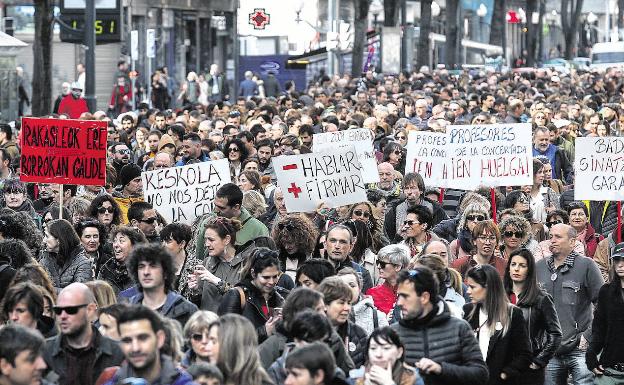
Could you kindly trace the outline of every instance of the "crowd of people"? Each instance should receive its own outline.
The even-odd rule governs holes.
[[[0,326],[0,384],[316,385],[345,384],[387,385],[498,384],[620,384],[624,376],[621,330],[624,325],[624,246],[616,201],[574,201],[575,139],[582,136],[624,136],[624,85],[621,70],[560,74],[548,69],[501,73],[469,70],[457,75],[442,70],[386,75],[367,72],[360,78],[322,76],[300,92],[292,86],[261,94],[251,72],[237,98],[226,94],[218,70],[211,67],[208,99],[202,100],[193,73],[179,96],[184,106],[175,110],[159,100],[140,104],[137,112],[115,107],[128,101],[124,77],[120,76],[110,106],[116,113],[82,111],[80,83],[71,84],[72,106],[62,102],[53,117],[108,121],[106,186],[84,186],[20,182],[20,125],[0,124]],[[533,184],[468,191],[427,186],[421,175],[405,169],[407,137],[414,130],[444,132],[449,124],[530,123],[533,133]],[[272,157],[311,153],[313,134],[364,127],[372,132],[380,182],[367,185],[367,201],[343,207],[325,207],[306,213],[289,213],[271,163]],[[211,212],[187,223],[169,222],[143,197],[142,172],[226,158],[229,162],[232,183],[223,184],[216,192]]]

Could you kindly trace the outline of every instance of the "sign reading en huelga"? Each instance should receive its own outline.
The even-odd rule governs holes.
[[[362,166],[358,159],[357,151],[352,147],[348,148],[341,147],[331,152],[314,153],[302,155],[280,156],[272,159],[277,178],[277,182],[283,193],[286,207],[288,212],[313,212],[323,203],[331,208],[367,201],[365,183],[362,177]]]
[[[491,187],[532,185],[533,181],[532,150],[532,132],[530,124],[521,123],[516,124],[458,125],[447,126],[446,168],[442,177],[447,180],[447,187],[469,190],[474,190],[481,186]]]
[[[28,182],[89,185],[104,186],[106,177],[106,159],[107,123],[103,121],[39,118],[22,118],[20,170],[20,181]]]
[[[447,156],[447,141],[448,137],[445,133],[441,133],[421,131],[411,131],[408,137],[405,172],[406,174],[412,172],[420,174],[424,181],[426,186],[446,188],[449,181],[446,177],[448,174],[448,167],[446,162]]]
[[[143,192],[145,201],[150,202],[159,213],[166,219],[168,223],[177,222],[192,224],[197,217],[213,212],[214,202],[216,191],[223,185],[231,182],[229,162],[226,158],[214,161],[197,163],[185,166],[160,169],[142,173]]]
[[[372,132],[368,129],[352,129],[340,131],[314,134],[312,148],[314,153],[332,151],[338,148],[344,147],[348,148],[352,146],[354,147],[363,168],[362,175],[364,183],[376,183],[380,181],[373,143],[374,138]]]
[[[624,200],[624,138],[618,137],[582,137],[575,140],[575,160],[574,164],[575,176],[574,194],[575,200],[610,200],[615,201]]]

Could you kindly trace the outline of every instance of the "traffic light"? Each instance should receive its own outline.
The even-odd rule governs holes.
[[[509,10],[507,13],[506,18],[507,23],[512,24],[516,24],[520,23],[520,18],[519,20],[517,12],[513,10]]]
[[[11,36],[14,36],[14,21],[13,17],[7,17],[3,18],[3,23],[2,23],[4,30],[5,33]]]

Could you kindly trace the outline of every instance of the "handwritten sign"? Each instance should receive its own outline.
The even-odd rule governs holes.
[[[532,133],[530,124],[490,124],[488,125],[452,125],[447,127],[447,173],[443,176],[449,180],[449,187],[473,190],[481,186],[491,187],[532,185],[533,181],[532,156]]]
[[[314,212],[321,203],[325,203],[330,208],[362,202],[367,200],[364,180],[361,173],[363,167],[359,161],[356,151],[352,148],[338,148],[334,151],[301,155],[283,156],[276,157],[272,160],[276,174],[278,183],[284,195],[287,212]]]
[[[576,139],[575,148],[575,181],[574,192],[576,200],[611,200],[618,201],[624,199],[624,138],[616,137],[584,137]]]
[[[95,121],[60,119],[36,118],[23,118],[20,144],[21,150],[20,167],[21,171],[20,180],[26,182],[90,185],[104,186],[106,175],[106,157],[107,123],[103,121]]]
[[[422,176],[426,186],[437,187],[448,187],[448,181],[445,176],[448,175],[447,166],[447,135],[443,133],[439,133],[419,131],[411,131],[408,137],[406,161],[405,173],[414,172]]]
[[[332,151],[338,148],[353,146],[363,167],[362,176],[365,183],[375,183],[379,182],[379,174],[377,168],[377,162],[373,145],[373,136],[370,130],[366,129],[353,129],[333,132],[313,134],[313,153]]]
[[[197,217],[213,212],[215,195],[218,188],[231,181],[228,159],[221,159],[215,161],[205,162],[179,167],[160,169],[142,173],[144,199],[152,204],[157,211],[170,223],[175,221],[188,224],[192,224]]]

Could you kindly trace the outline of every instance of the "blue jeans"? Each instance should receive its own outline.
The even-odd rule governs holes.
[[[568,374],[572,376],[572,384],[577,385],[592,385],[593,381],[594,375],[587,367],[585,359],[585,352],[575,348],[572,352],[562,355],[553,357],[548,364],[546,368],[545,379],[545,385],[567,385]]]

